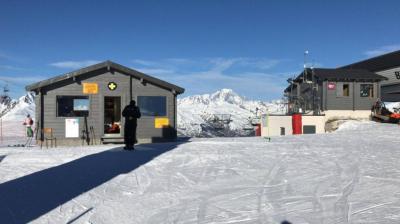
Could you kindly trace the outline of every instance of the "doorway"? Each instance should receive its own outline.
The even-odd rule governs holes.
[[[104,135],[107,136],[121,136],[121,97],[115,97],[105,96],[104,99]]]

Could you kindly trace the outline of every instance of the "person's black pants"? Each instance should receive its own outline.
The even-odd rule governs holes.
[[[127,148],[132,148],[136,140],[136,131],[137,125],[125,125],[124,130],[124,138],[125,144]]]

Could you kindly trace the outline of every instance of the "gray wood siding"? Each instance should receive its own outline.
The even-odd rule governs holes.
[[[400,84],[394,84],[396,85],[392,85],[382,86],[381,89],[381,95],[382,101],[391,102],[399,102],[400,100]]]
[[[322,105],[321,110],[323,111],[327,109],[326,98],[327,92],[327,88],[325,88],[327,84],[326,85],[326,81],[325,81],[319,84],[319,86],[320,94],[321,92],[320,98]]]
[[[326,99],[325,98],[326,106],[326,110],[369,110],[380,94],[379,85],[378,83],[368,82],[332,82],[336,84],[336,89],[338,88],[338,85],[349,84],[350,89],[349,96],[337,96],[336,91],[337,90],[328,90],[327,86],[329,81],[325,81],[324,86],[325,90],[324,91]],[[360,97],[360,84],[374,84],[374,97]]]
[[[36,105],[35,108],[35,121],[34,119],[35,125],[36,125],[39,120],[40,122],[40,106],[39,104],[40,100],[40,96],[38,95],[36,95],[34,99],[35,105]]]
[[[93,126],[95,131],[96,138],[100,138],[104,133],[104,96],[121,96],[121,112],[126,105],[130,102],[130,79],[129,75],[122,74],[118,72],[113,72],[103,71],[103,73],[89,74],[81,78],[78,82],[71,80],[58,85],[45,88],[46,93],[44,96],[44,127],[49,127],[54,129],[54,133],[57,138],[65,138],[65,119],[68,117],[57,117],[57,109],[56,96],[84,96],[82,92],[83,88],[82,83],[89,82],[98,83],[99,89],[99,94],[88,95],[90,104],[88,120],[88,126]],[[133,99],[137,99],[137,96],[166,96],[167,100],[167,116],[170,120],[170,124],[174,127],[175,122],[174,109],[174,94],[169,90],[164,89],[149,83],[143,84],[138,80],[133,77],[132,94]],[[143,116],[138,122],[138,138],[151,138],[163,136],[162,129],[156,129],[154,126],[154,117],[149,117]],[[117,90],[111,91],[107,88],[107,84],[112,81],[118,84]],[[84,129],[84,118],[80,116],[80,134]],[[123,135],[123,130],[124,118],[122,122],[121,134]],[[37,119],[39,120],[40,117],[38,112],[39,108],[37,106]]]
[[[326,88],[326,104],[327,110],[352,110],[353,108],[353,83],[351,82],[334,82],[332,83],[336,83],[336,89],[334,90],[329,90],[327,87],[329,82],[325,82],[325,84],[324,88]],[[349,88],[350,88],[349,92],[349,96],[337,96],[337,90],[339,85],[343,85],[344,84],[349,84]]]
[[[167,117],[171,126],[175,128],[174,101],[174,94],[169,90],[164,89],[149,83],[143,85],[139,80],[133,79],[132,90],[132,97],[137,101],[137,96],[166,96],[167,113]],[[155,116],[142,116],[138,121],[137,134],[138,138],[142,138],[163,137],[163,129],[157,129],[154,127],[155,123]]]
[[[378,87],[377,83],[365,82],[357,82],[355,86],[355,110],[370,110],[372,106],[376,101],[378,97]],[[361,84],[373,84],[374,86],[374,93],[373,97],[362,97],[360,96],[360,92]]]
[[[397,68],[394,68],[386,70],[375,72],[376,74],[381,75],[388,78],[388,80],[385,80],[381,82],[381,84],[382,86],[396,84],[400,84],[400,79],[397,78],[395,72],[400,72],[400,67],[395,67]]]

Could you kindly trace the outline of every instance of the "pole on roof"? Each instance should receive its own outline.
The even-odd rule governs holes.
[[[306,67],[307,69],[306,61],[306,57],[309,53],[309,52],[307,49],[304,53],[304,63],[303,67],[304,66],[303,81],[304,82],[305,82],[307,77],[306,74],[307,76],[307,71]]]

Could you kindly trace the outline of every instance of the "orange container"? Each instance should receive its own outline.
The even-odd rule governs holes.
[[[298,134],[302,134],[302,115],[300,114],[293,114],[292,117],[292,127],[293,133],[294,135]]]

